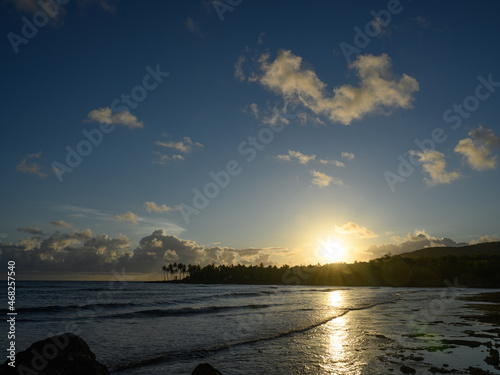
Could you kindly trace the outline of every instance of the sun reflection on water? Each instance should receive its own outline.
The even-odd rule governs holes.
[[[329,302],[332,307],[337,308],[341,307],[343,301],[342,292],[339,290],[335,291],[333,291],[329,293]]]
[[[345,352],[344,347],[347,336],[346,327],[346,321],[345,316],[341,316],[334,319],[328,324],[330,332],[329,337],[329,346],[328,348],[329,362],[342,362],[345,357]],[[340,314],[343,300],[342,293],[340,290],[330,292],[328,300],[332,308],[339,309],[339,314]]]
[[[348,314],[341,315],[344,311],[345,304],[343,291],[337,290],[329,293],[327,301],[337,317],[331,320],[325,327],[327,330],[326,335],[323,368],[325,373],[331,374],[350,373],[353,368],[353,348],[351,347],[350,324]]]

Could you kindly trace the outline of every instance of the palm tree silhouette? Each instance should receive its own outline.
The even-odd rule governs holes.
[[[177,266],[180,274],[180,278],[183,279],[185,277],[186,269],[186,265],[182,263],[178,263]]]
[[[173,276],[174,272],[174,268],[172,263],[171,262],[168,266],[168,272],[172,274]]]

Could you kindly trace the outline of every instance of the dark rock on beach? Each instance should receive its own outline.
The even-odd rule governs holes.
[[[202,363],[204,364],[199,364],[194,370],[191,375],[222,375],[218,370],[208,363]]]
[[[60,334],[34,343],[26,350],[17,354],[15,358],[15,368],[8,364],[11,360],[8,359],[0,368],[0,375],[6,375],[31,374],[42,375],[109,375],[109,371],[107,367],[96,360],[95,354],[91,350],[84,340],[78,336],[71,333]]]
[[[491,348],[490,348],[489,352],[489,356],[486,357],[485,360],[486,363],[493,366],[497,369],[500,370],[500,360],[499,351],[495,349]]]
[[[405,374],[415,374],[416,372],[416,370],[408,366],[404,365],[405,366],[400,367],[400,371]]]

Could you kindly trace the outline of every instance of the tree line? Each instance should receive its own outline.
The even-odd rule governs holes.
[[[500,287],[500,255],[453,256],[409,258],[387,254],[383,257],[365,262],[356,262],[349,264],[341,262],[323,265],[282,266],[246,265],[218,265],[212,264],[202,267],[198,265],[188,265],[172,263],[162,267],[165,280],[172,274],[172,279],[190,283],[229,283],[252,284],[291,284],[345,286],[400,286],[433,287],[445,286],[456,279],[462,285],[470,287]]]
[[[172,275],[173,280],[181,280],[186,278],[186,274],[190,276],[201,269],[199,265],[192,265],[190,264],[186,265],[182,263],[170,263],[170,264],[162,266],[162,270],[164,279],[166,281],[170,280],[169,276]]]

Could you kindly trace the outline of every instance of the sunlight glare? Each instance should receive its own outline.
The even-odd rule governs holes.
[[[329,297],[329,302],[331,306],[338,307],[340,306],[343,299],[340,290],[336,290],[338,291],[334,291],[330,292]]]
[[[339,262],[344,260],[344,256],[346,252],[345,247],[337,241],[333,240],[328,240],[320,242],[320,254],[324,261],[332,263],[333,262]]]

